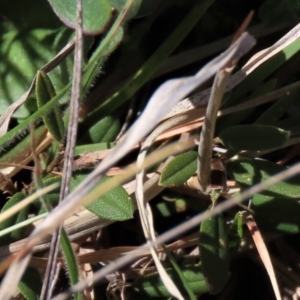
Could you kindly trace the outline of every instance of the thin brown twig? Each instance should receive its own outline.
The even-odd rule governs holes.
[[[81,90],[82,68],[83,35],[82,20],[82,0],[77,0],[77,12],[76,33],[75,42],[74,65],[73,79],[71,95],[70,112],[70,117],[68,125],[66,149],[64,155],[63,177],[62,178],[60,194],[60,202],[68,195],[73,166],[74,152],[77,136],[78,123],[79,105]],[[53,286],[53,280],[55,278],[58,252],[60,241],[62,228],[63,224],[61,224],[56,230],[52,238],[49,256],[49,262],[47,267],[41,295],[41,299],[50,299],[51,297]]]
[[[218,72],[215,77],[207,107],[206,113],[200,136],[198,151],[197,168],[197,175],[202,193],[207,194],[209,191],[210,180],[211,174],[211,163],[213,143],[216,122],[219,109],[221,105],[222,99],[226,89],[231,73],[240,57],[231,59],[223,68],[221,68]],[[244,21],[234,36],[232,44],[243,35],[245,30],[252,18],[253,12],[251,12]]]

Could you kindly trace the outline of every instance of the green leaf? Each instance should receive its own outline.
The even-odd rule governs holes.
[[[115,31],[113,30],[114,26],[113,25],[108,34],[107,34],[93,54],[88,63],[83,70],[84,74],[82,80],[82,93],[85,94],[90,88],[94,81],[95,76],[98,74],[105,61],[107,56],[113,52],[121,42],[124,36],[124,30],[123,26],[119,26]],[[98,97],[100,95],[97,95],[97,99]],[[97,120],[100,118],[98,116]]]
[[[102,143],[113,142],[117,136],[120,130],[120,121],[118,117],[110,116],[106,116],[99,121],[89,129],[87,133],[80,140],[80,144],[86,143],[92,143],[90,144],[98,143]]]
[[[5,220],[0,223],[0,231],[5,229],[13,225],[23,221],[27,218],[28,211],[28,207],[25,207],[20,211],[16,214]],[[6,235],[0,238],[0,244],[4,245],[17,240],[21,238],[24,230],[24,228],[19,228],[11,233],[10,235]],[[19,193],[14,194],[5,204],[1,210],[1,214],[2,213],[17,204],[22,200],[26,197],[25,196],[22,192],[17,192]]]
[[[102,57],[105,61],[105,58],[111,54],[120,44],[122,41],[124,37],[125,32],[124,31],[124,27],[122,26],[120,26],[117,30],[115,34],[112,37],[104,49],[103,54],[102,52]]]
[[[191,151],[184,153],[177,156],[169,163],[165,167],[162,172],[159,184],[165,187],[170,187],[183,184],[185,182],[196,172],[197,164],[196,160],[198,155],[196,151]]]
[[[26,207],[22,209],[18,212],[17,217],[14,223],[10,225],[12,225],[17,224],[23,221],[27,220],[29,208],[27,205]],[[10,234],[10,239],[11,241],[15,241],[19,240],[23,238],[24,230],[24,228],[20,228],[15,230]]]
[[[118,186],[84,207],[101,218],[110,220],[119,221],[126,220],[133,217],[134,209],[133,203],[131,199],[126,191],[122,186]],[[88,173],[83,171],[73,172],[70,184],[70,191],[72,191],[87,177]],[[52,192],[47,195],[49,201],[52,205],[58,201],[59,195],[56,191]],[[54,176],[50,176],[43,179],[44,184],[47,185],[51,184],[60,180],[60,177]],[[99,185],[105,184],[111,177],[105,176],[100,181]],[[40,213],[44,212],[44,210],[41,210]]]
[[[259,96],[261,96],[273,91],[276,85],[277,81],[276,79],[271,79],[266,82],[256,84],[257,88],[252,92],[248,96],[248,93],[250,86],[246,85],[247,91],[246,90],[243,97],[240,96],[243,95],[243,90],[239,90],[238,87],[229,93],[228,93],[227,97],[223,100],[222,104],[222,108],[224,108],[247,102]],[[226,128],[240,124],[242,122],[251,115],[254,110],[254,107],[246,109],[220,117],[217,122],[216,135]],[[238,94],[236,97],[236,89]]]
[[[108,0],[82,0],[83,22],[83,27],[84,33],[89,34],[93,34],[95,35],[103,32],[106,25],[107,26],[112,16],[112,11]],[[65,25],[74,29],[75,29],[76,25],[76,8],[77,0],[66,0],[62,1],[58,0],[48,0],[52,8],[57,15]]]
[[[171,297],[168,291],[162,282],[159,275],[157,273],[153,273],[145,276],[137,283],[137,288],[138,286],[140,292],[146,294],[151,297]],[[202,294],[208,292],[208,288],[203,276],[200,266],[193,266],[182,266],[181,271],[192,291],[196,294]],[[182,283],[174,269],[168,269],[167,272],[170,277],[175,284],[178,288],[183,289]]]
[[[201,256],[201,264],[204,276],[209,287],[211,294],[216,294],[223,290],[224,287],[229,278],[229,251],[226,228],[226,224],[221,214],[216,216],[205,220],[201,223],[200,232],[199,244]]]
[[[180,291],[180,292],[182,295],[187,294],[189,299],[192,300],[197,300],[195,295],[190,286],[188,281],[186,279],[180,267],[176,261],[176,260],[169,250],[162,243],[162,246],[166,255],[168,258],[174,270],[177,274],[178,278],[180,279],[181,283],[184,287],[184,291]]]
[[[78,269],[79,270],[77,258],[71,243],[69,239],[67,234],[64,229],[62,229],[61,240],[61,245],[63,250],[63,254],[66,262],[66,266],[70,280],[70,285],[72,286],[79,282],[80,278]],[[83,299],[81,293],[82,292],[75,292],[74,295],[74,299],[77,300],[81,300]]]
[[[290,132],[284,130],[273,126],[252,124],[253,125],[241,125],[228,128],[224,130],[220,133],[219,138],[222,144],[229,149],[240,150],[245,150],[254,151],[265,150],[279,146],[283,145],[290,137]]]
[[[102,150],[111,149],[115,147],[115,143],[109,142],[106,142],[102,143],[91,144],[76,146],[75,149],[75,156],[86,153],[87,152],[93,152]]]
[[[36,79],[36,92],[37,104],[38,108],[42,107],[45,104],[50,100],[56,95],[54,87],[50,79],[46,73],[41,71],[38,71]],[[64,126],[62,112],[58,104],[53,110],[53,111],[48,113],[47,115],[43,117],[44,122],[48,130],[52,135],[56,141],[61,142],[64,136]]]
[[[0,114],[6,111],[8,106],[22,96],[29,87],[38,69],[39,69],[54,57],[65,45],[69,41],[73,34],[71,30],[62,27],[61,24],[46,1],[40,1],[37,6],[36,0],[19,1],[15,1],[4,0],[0,2],[0,10],[3,17],[0,22],[0,36],[1,40],[0,51],[0,59],[1,63],[0,74],[1,79],[0,84]],[[68,82],[72,72],[72,58],[70,55],[66,60],[52,71],[49,75],[57,91],[61,90]],[[28,116],[32,110],[28,103],[16,112],[14,116],[20,118],[24,118]]]
[[[231,160],[226,166],[227,173],[236,181],[246,188],[264,181],[278,173],[286,170],[287,168],[268,161],[263,160],[245,159]],[[275,197],[300,198],[300,174],[292,178],[284,180],[268,187],[268,188],[258,193]]]
[[[23,138],[24,137],[20,137],[18,140],[16,139],[8,145],[5,146],[7,147],[0,147],[0,151],[1,155],[0,160],[0,164],[10,163],[13,164],[20,164],[32,153],[32,149],[31,144],[30,142],[32,138],[31,135],[28,135]],[[46,131],[44,127],[40,126],[34,130],[35,140],[37,144],[41,142],[45,137],[46,135]],[[9,167],[7,168],[2,168],[2,172],[6,174],[11,174],[11,169],[14,169]]]
[[[61,240],[62,252],[64,256],[66,263],[67,274],[68,274],[70,281],[70,285],[74,285],[79,282],[78,262],[70,241],[64,229],[62,229]],[[59,200],[59,187],[53,191],[47,194],[46,201],[47,199],[47,204],[53,208],[56,206]],[[61,181],[61,177],[57,176],[48,175],[43,178],[43,186],[49,185]],[[40,207],[39,214],[41,214],[48,210],[43,206],[41,208],[41,202],[37,199],[34,204]],[[82,296],[80,292],[76,292],[74,295],[74,300],[82,300]]]
[[[53,190],[49,193],[47,193],[47,202],[52,208],[56,207],[59,201],[59,197],[60,189],[58,186],[55,190]],[[42,179],[43,185],[44,186],[50,185],[54,183],[60,183],[61,181],[61,177],[59,176],[48,175]],[[36,200],[32,203],[39,209],[38,212],[39,215],[44,213],[48,211],[46,207],[44,207],[39,199]],[[33,188],[32,193],[33,193],[37,190]]]
[[[96,35],[105,31],[114,14],[116,10],[120,12],[127,0],[82,0],[83,22],[83,30],[85,34]],[[76,25],[76,10],[77,0],[66,0],[62,1],[58,0],[48,0],[54,11],[64,24],[69,27],[75,29]],[[129,19],[133,17],[137,12],[139,8],[141,1],[138,0],[133,2],[132,6],[126,18]]]
[[[39,273],[36,269],[28,267],[29,268],[26,268],[25,272],[21,280],[18,285],[19,288],[22,294],[25,298],[27,300],[38,300],[40,299],[40,295],[42,288],[42,281]]]
[[[255,218],[257,222],[260,229],[270,232],[274,233],[287,234],[295,234],[300,232],[300,203],[294,199],[284,198],[276,198],[263,195],[257,194],[253,196],[252,201],[251,209],[255,212]]]
[[[131,199],[126,191],[122,186],[118,186],[105,194],[98,199],[89,204],[85,206],[88,210],[95,214],[99,217],[105,219],[119,221],[126,220],[133,217],[134,209],[133,203]],[[99,183],[101,185],[108,181],[109,177],[105,176]]]

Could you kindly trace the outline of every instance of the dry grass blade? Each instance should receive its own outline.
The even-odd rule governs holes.
[[[201,191],[205,194],[209,193],[209,189],[211,172],[211,163],[213,143],[213,138],[214,138],[216,122],[219,109],[221,105],[222,99],[224,94],[231,74],[239,58],[233,58],[226,66],[219,70],[215,77],[207,107],[206,113],[200,136],[198,151],[199,155],[197,161],[197,175],[199,182]],[[239,29],[234,36],[233,41],[234,43],[241,36],[247,27],[253,15],[252,11],[247,17]],[[225,188],[227,187],[222,187],[222,191]]]
[[[211,163],[213,143],[213,140],[215,132],[215,128],[218,111],[220,107],[223,96],[225,89],[227,83],[232,70],[232,68],[228,69],[226,68],[219,71],[216,76],[214,81],[210,98],[208,104],[206,114],[200,135],[199,147],[198,148],[197,171],[197,175],[201,189],[201,191],[205,194],[209,193],[208,186],[210,185]]]
[[[280,293],[274,269],[271,260],[270,256],[262,236],[252,215],[248,215],[246,218],[246,224],[251,234],[261,259],[265,267],[270,278],[275,295],[277,300],[281,300],[282,299]]]
[[[156,239],[151,208],[148,202],[144,200],[143,182],[144,174],[144,168],[136,176],[136,194],[135,192],[139,212],[141,220],[143,231],[149,247],[152,257],[154,261],[159,274],[165,286],[172,295],[178,299],[183,299],[183,297],[165,270],[159,259],[157,249],[153,245]],[[147,153],[147,151],[155,140],[161,133],[170,128],[180,124],[187,120],[187,116],[183,115],[183,116],[176,117],[166,121],[159,126],[150,134],[141,147],[139,155],[137,161],[137,166],[142,167]]]

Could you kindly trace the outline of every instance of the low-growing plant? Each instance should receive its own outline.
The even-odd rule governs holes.
[[[101,0],[36,1],[28,0],[21,3],[3,1],[0,6],[3,17],[1,21],[0,72],[0,172],[3,203],[0,215],[0,236],[3,278],[0,293],[0,298],[21,297],[28,299],[72,298],[79,299],[123,299],[158,298],[195,299],[228,293],[229,287],[238,290],[236,280],[234,266],[239,257],[250,257],[256,263],[258,257],[266,269],[276,300],[287,296],[289,290],[296,292],[297,283],[290,278],[298,276],[295,269],[288,274],[289,265],[283,258],[290,246],[283,237],[299,234],[300,223],[299,214],[300,182],[298,160],[299,137],[298,70],[294,67],[300,47],[299,24],[294,27],[286,21],[291,10],[286,1],[265,1],[258,9],[258,17],[244,14],[234,1],[216,2],[212,0],[195,1]],[[282,25],[274,25],[278,10],[282,11]],[[212,87],[190,96],[205,83]],[[273,44],[268,37],[277,33],[278,41]],[[227,10],[234,7],[242,15],[236,16]],[[262,298],[273,295],[269,290],[261,292]],[[293,19],[298,19],[296,3],[293,7]],[[268,48],[260,39],[267,39]],[[258,254],[248,248],[257,248]],[[270,245],[279,249],[277,254]]]

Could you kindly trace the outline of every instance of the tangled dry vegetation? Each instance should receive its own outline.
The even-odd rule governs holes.
[[[2,203],[0,218],[0,249],[2,282],[0,292],[1,299],[132,299],[299,299],[299,245],[298,240],[300,224],[299,125],[299,74],[300,24],[297,25],[299,5],[285,5],[288,1],[267,0],[260,3],[246,1],[243,9],[232,0],[174,1],[120,0],[86,1],[27,0],[16,11],[10,1],[2,1],[0,8],[3,17],[1,21],[0,72],[0,155]]]

